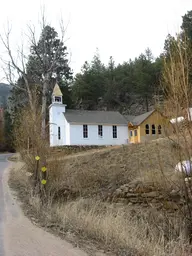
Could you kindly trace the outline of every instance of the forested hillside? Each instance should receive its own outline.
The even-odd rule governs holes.
[[[11,90],[10,86],[4,83],[0,83],[0,107],[5,107],[6,105],[7,100],[10,94],[10,88]]]
[[[80,109],[78,108],[93,110],[97,109],[102,110],[117,110],[124,114],[138,115],[150,110],[154,107],[156,103],[163,99],[163,94],[161,89],[163,66],[164,59],[169,59],[170,48],[173,47],[176,37],[169,35],[165,39],[164,48],[158,57],[153,57],[152,51],[148,49],[143,53],[133,59],[126,60],[122,63],[116,63],[114,58],[111,55],[107,64],[102,63],[98,49],[91,62],[85,61],[80,72],[76,74],[73,74],[68,57],[67,47],[61,42],[56,31],[53,27],[47,26],[43,29],[35,49],[32,45],[26,68],[26,76],[29,81],[29,85],[32,90],[34,87],[38,95],[42,96],[43,90],[43,82],[42,78],[48,70],[43,70],[47,67],[42,64],[41,59],[44,54],[44,43],[46,46],[48,59],[48,63],[53,61],[54,52],[60,51],[56,67],[51,74],[48,74],[48,84],[46,96],[47,98],[46,102],[47,106],[51,103],[51,95],[53,87],[57,80],[63,93],[63,101],[69,108]],[[22,75],[16,82],[18,86],[13,88],[11,95],[12,116],[19,112],[19,109],[26,105],[30,101],[27,92],[21,88],[25,88],[25,83]],[[190,11],[182,17],[181,31],[179,35],[180,39],[183,43],[185,34],[189,43],[192,42],[192,11]],[[41,96],[38,101],[41,102]],[[191,50],[187,53],[191,54]],[[60,50],[60,43],[62,46]]]
[[[112,56],[110,57],[108,65],[104,65],[101,61],[98,52],[93,58],[92,63],[85,62],[80,73],[75,76],[74,83],[72,87],[72,94],[75,108],[92,109],[119,110],[120,112],[134,114],[139,114],[146,111],[149,111],[155,103],[155,96],[159,95],[160,83],[160,78],[162,66],[162,58],[158,58],[154,59],[151,51],[147,48],[146,52],[133,60],[129,60],[121,64],[116,65]]]
[[[152,109],[156,104],[161,102],[164,96],[162,89],[163,79],[162,79],[164,60],[170,60],[170,50],[173,49],[178,36],[182,46],[186,40],[188,47],[187,53],[191,56],[192,36],[192,11],[188,11],[182,18],[181,30],[179,34],[175,36],[168,34],[164,43],[164,48],[158,57],[154,58],[150,49],[147,49],[133,60],[125,60],[125,62],[118,64],[111,56],[109,59],[108,66],[103,64],[100,59],[99,53],[97,52],[90,63],[89,62],[85,62],[80,73],[75,76],[71,90],[73,102],[73,106],[76,108],[93,109],[104,109],[108,110],[113,109],[118,110],[123,113],[135,115],[141,114]]]

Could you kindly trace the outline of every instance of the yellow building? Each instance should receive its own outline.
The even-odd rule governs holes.
[[[169,120],[162,116],[163,115],[156,110],[152,110],[152,111],[144,113],[144,114],[137,116],[125,116],[128,122],[129,134],[129,141],[132,143],[137,143],[144,142],[162,137],[166,136],[167,132],[169,132],[170,124]]]

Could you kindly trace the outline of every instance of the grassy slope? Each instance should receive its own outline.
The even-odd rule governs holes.
[[[72,240],[75,240],[74,235],[82,240],[94,241],[100,248],[109,249],[115,253],[115,255],[133,256],[162,256],[166,255],[183,256],[190,255],[186,251],[188,245],[184,243],[183,236],[181,227],[180,239],[175,236],[176,224],[173,220],[168,220],[166,216],[154,209],[143,209],[143,207],[122,205],[104,202],[99,200],[121,185],[138,179],[147,180],[153,179],[159,182],[158,186],[165,186],[165,179],[170,185],[170,180],[173,176],[173,168],[178,161],[175,156],[176,151],[174,146],[166,140],[160,140],[145,144],[133,145],[97,150],[61,158],[59,154],[59,159],[49,162],[49,180],[47,185],[49,190],[49,204],[43,207],[37,197],[32,197],[29,188],[28,180],[26,175],[24,175],[25,169],[16,169],[12,171],[10,182],[11,186],[19,192],[20,198],[24,203],[25,214],[32,216],[43,226],[62,237],[72,233]],[[71,199],[66,202],[54,199],[57,193],[57,199],[64,198],[66,189],[69,189],[70,193],[74,192],[75,199]],[[165,241],[168,233],[170,240]],[[166,178],[162,177],[162,170]]]
[[[58,184],[57,188],[69,188],[80,193],[81,195],[86,197],[100,194],[104,196],[110,191],[115,189],[121,185],[137,179],[144,179],[160,177],[163,170],[169,180],[172,176],[175,164],[178,162],[175,155],[175,149],[172,144],[166,140],[162,140],[158,142],[156,141],[146,144],[131,145],[98,150],[94,152],[83,153],[79,155],[75,155],[72,157],[63,157],[63,159],[59,158],[60,160],[49,163],[50,175],[50,181],[55,180]]]

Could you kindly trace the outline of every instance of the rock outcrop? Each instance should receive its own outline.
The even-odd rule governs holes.
[[[182,198],[182,194],[180,190],[163,191],[163,190],[158,188],[153,182],[148,182],[134,181],[123,185],[117,189],[110,195],[108,197],[108,201],[119,203],[122,203],[131,205],[135,204],[139,204],[144,207],[152,206],[158,209],[165,209],[172,212],[173,211],[178,210],[180,206],[182,207],[185,203],[184,199]]]

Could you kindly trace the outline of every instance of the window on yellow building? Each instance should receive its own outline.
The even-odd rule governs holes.
[[[137,130],[134,130],[134,136],[137,136]]]
[[[133,132],[131,130],[130,132],[130,136],[132,137],[133,136]]]
[[[155,135],[156,133],[155,125],[153,123],[152,128],[152,135]]]
[[[162,134],[161,127],[161,125],[159,125],[158,128],[158,134]]]
[[[149,132],[149,124],[146,124],[145,127],[145,132],[148,136]]]

